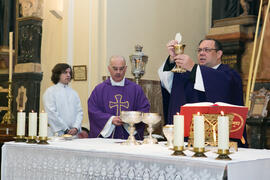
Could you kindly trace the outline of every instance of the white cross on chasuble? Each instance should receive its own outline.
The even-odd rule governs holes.
[[[122,112],[122,107],[128,109],[129,107],[129,102],[127,101],[122,102],[122,96],[121,94],[117,94],[114,96],[116,101],[115,102],[111,101],[109,101],[109,108],[111,109],[116,107],[117,109],[116,116],[120,116],[121,110]]]

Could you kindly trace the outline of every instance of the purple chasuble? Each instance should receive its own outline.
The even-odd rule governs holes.
[[[90,125],[90,129],[89,138],[103,137],[100,134],[107,122],[111,116],[120,116],[120,111],[134,111],[149,112],[150,105],[141,87],[135,83],[126,79],[125,80],[125,86],[112,86],[109,78],[102,83],[96,86],[88,100],[88,112]],[[116,126],[110,138],[121,139],[127,139],[129,135],[127,131],[125,130],[123,126]],[[142,123],[135,124],[137,133],[135,137],[139,140],[143,140],[144,127],[144,123],[140,122]]]

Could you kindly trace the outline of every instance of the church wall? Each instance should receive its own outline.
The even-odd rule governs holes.
[[[44,2],[44,7],[43,24],[41,55],[41,66],[43,74],[43,79],[41,83],[41,98],[46,88],[54,84],[51,81],[51,71],[55,64],[61,62],[66,62],[66,53],[65,49],[67,44],[64,36],[65,28],[66,23],[54,17],[48,10],[55,9],[58,7],[54,4],[54,0],[47,0],[45,1]],[[41,109],[43,109],[42,98],[41,100]]]
[[[41,82],[41,90],[40,94],[41,96],[40,105],[40,109],[43,110],[43,103],[42,96],[46,89],[53,84],[51,81],[51,71],[55,64],[64,62],[65,64],[67,61],[67,23],[68,23],[67,19],[68,1],[63,1],[63,5],[62,9],[59,9],[59,4],[54,0],[45,0],[44,3],[43,26],[41,52],[41,66],[43,74],[43,78]],[[64,16],[62,20],[58,19],[50,13],[50,10],[63,10],[61,15]]]
[[[143,52],[149,56],[148,64],[146,66],[146,72],[142,79],[158,80],[157,70],[162,64],[165,59],[168,55],[166,45],[168,41],[174,39],[176,33],[179,32],[183,35],[183,42],[186,46],[185,52],[193,57],[192,58],[196,59],[196,55],[195,51],[197,47],[198,41],[204,37],[208,30],[208,1],[203,1],[191,0],[187,1],[181,0],[172,0],[168,1],[160,0],[127,0],[108,0],[107,21],[107,51],[108,57],[114,54],[120,54],[125,56],[128,61],[131,54],[134,53],[134,47],[137,43],[143,45]],[[133,77],[130,70],[130,65],[127,72],[127,77]]]
[[[50,78],[51,74],[51,70],[56,63],[65,62],[74,65],[87,65],[87,81],[72,81],[71,85],[78,93],[81,99],[84,112],[83,126],[88,127],[87,100],[91,92],[96,85],[102,81],[102,76],[108,75],[107,68],[108,59],[111,55],[118,54],[125,56],[130,66],[129,55],[134,54],[134,45],[139,44],[144,45],[143,52],[149,56],[149,60],[146,67],[146,72],[142,79],[153,80],[158,80],[157,70],[167,56],[166,43],[175,37],[176,32],[180,32],[183,36],[183,43],[187,44],[185,52],[196,59],[196,55],[195,51],[198,41],[203,38],[208,31],[209,23],[209,2],[212,0],[203,1],[191,0],[187,1],[179,0],[172,0],[168,1],[160,0],[84,0],[77,1],[73,0],[59,0],[63,5],[62,20],[58,19],[48,11],[52,9],[59,9],[59,4],[55,4],[55,0],[46,0],[44,3],[44,11],[42,49],[41,61],[43,73],[43,79],[41,83],[41,96],[48,87],[52,85]],[[127,72],[127,77],[134,78],[131,74],[129,65]],[[73,22],[70,18],[71,9],[68,8],[73,8]],[[73,28],[70,29],[69,23],[73,23]],[[43,102],[41,98],[41,109],[43,109]]]
[[[92,70],[92,69],[89,65],[89,53],[90,55],[89,46],[89,42],[90,44],[89,37],[89,13],[90,15],[89,6],[89,0],[82,0],[78,1],[74,1],[74,41],[73,39],[74,44],[73,49],[74,47],[73,58],[73,65],[87,65],[87,71]],[[88,120],[87,101],[90,92],[89,91],[89,86],[88,81],[92,78],[88,76],[88,77],[87,81],[72,81],[72,88],[77,91],[80,97],[82,106],[83,108],[84,116],[82,126],[87,127],[89,126]]]

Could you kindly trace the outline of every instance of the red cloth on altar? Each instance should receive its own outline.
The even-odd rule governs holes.
[[[225,114],[223,115],[229,114],[233,114],[234,116],[232,127],[230,133],[230,138],[241,139],[244,129],[246,121],[247,114],[248,112],[248,108],[243,106],[236,106],[228,104],[222,103],[218,103],[208,106],[200,106],[200,103],[193,103],[195,104],[191,106],[189,105],[182,106],[181,109],[180,115],[184,115],[184,121],[185,125],[184,132],[184,136],[187,137],[189,136],[190,127],[192,120],[193,114],[198,114],[196,113],[200,112],[200,114],[220,114],[222,110]]]

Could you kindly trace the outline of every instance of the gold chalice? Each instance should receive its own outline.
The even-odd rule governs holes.
[[[172,125],[165,125],[163,128],[163,132],[167,140],[167,144],[166,144],[168,148],[173,148],[173,144],[174,132],[174,125],[170,124]]]
[[[143,143],[146,144],[155,144],[157,143],[157,139],[152,137],[153,127],[153,125],[157,123],[161,120],[161,116],[157,113],[143,113],[142,121],[146,124],[148,125],[147,131],[149,132],[149,136],[148,137],[144,139]]]
[[[129,134],[130,134],[127,140],[128,141],[123,142],[123,144],[132,145],[137,145],[141,144],[137,142],[134,136],[135,129],[134,124],[141,122],[142,114],[141,112],[135,111],[121,111],[120,117],[121,119],[124,123],[128,123],[129,125]]]
[[[182,54],[184,53],[184,49],[186,45],[182,44],[177,44],[175,45],[174,46],[174,50],[176,55]],[[178,73],[183,73],[187,71],[183,68],[176,65],[176,67],[171,70],[171,72]]]

